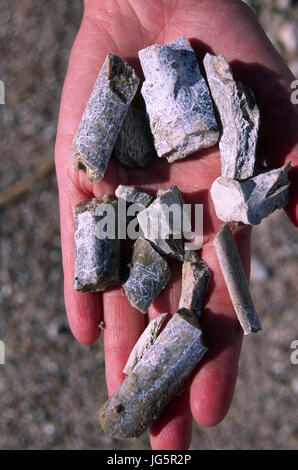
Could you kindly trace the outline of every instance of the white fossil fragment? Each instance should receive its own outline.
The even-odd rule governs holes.
[[[245,335],[256,332],[262,329],[262,328],[252,301],[247,280],[236,244],[232,233],[228,224],[223,224],[214,239],[213,242],[222,273],[230,295],[231,300],[239,321],[244,331]]]
[[[149,240],[162,254],[176,258],[183,262],[184,249],[183,242],[183,218],[185,214],[183,210],[183,206],[184,202],[177,186],[173,186],[167,190],[160,190],[157,194],[158,197],[145,209],[138,214],[137,218],[145,239]]]
[[[161,314],[150,322],[147,327],[139,338],[137,342],[131,352],[127,362],[123,370],[123,374],[129,375],[139,360],[143,357],[144,353],[148,350],[155,340],[168,314],[166,313]]]
[[[182,268],[182,283],[181,294],[179,304],[179,309],[184,308],[194,312],[199,318],[201,315],[203,303],[210,281],[210,272],[207,265],[201,260],[199,258],[195,250],[185,250],[184,260]]]
[[[217,216],[221,220],[227,222],[242,222],[245,224],[255,225],[260,223],[262,219],[270,215],[273,211],[286,205],[289,199],[289,188],[290,184],[287,174],[291,164],[287,164],[282,167],[277,169],[263,171],[256,176],[243,181],[238,181],[222,177],[217,178],[214,182],[211,188],[211,194],[214,204]]]
[[[232,71],[226,59],[222,55],[216,56],[207,53],[204,59],[204,64],[211,93],[218,110],[222,124],[223,130],[219,143],[221,162],[221,166],[222,176],[238,180],[243,180],[253,176],[255,167],[256,149],[260,119],[260,113],[253,94],[251,90],[239,82],[234,81]]]
[[[74,138],[72,146],[72,162],[75,170],[86,168],[88,179],[92,182],[100,181],[104,175],[115,144],[121,129],[124,120],[138,87],[140,81],[132,67],[120,58],[114,52],[107,55],[89,98]]]
[[[217,143],[219,136],[219,131],[208,87],[204,78],[201,74],[194,51],[186,37],[181,37],[170,43],[165,45],[156,44],[139,51],[139,57],[145,77],[145,81],[142,87],[141,92],[144,98],[156,149],[159,157],[166,157],[170,163],[205,148],[209,147]]]
[[[116,197],[119,198],[124,199],[127,203],[128,204],[137,204],[144,208],[145,208],[152,202],[154,198],[149,194],[143,191],[138,191],[134,186],[119,185],[116,190],[115,193]]]

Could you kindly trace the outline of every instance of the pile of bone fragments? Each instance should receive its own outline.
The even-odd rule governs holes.
[[[230,66],[224,57],[205,54],[204,65],[207,81],[201,73],[194,51],[185,36],[165,45],[152,45],[138,52],[145,80],[141,85],[141,94],[136,94],[140,86],[140,80],[132,67],[114,53],[109,53],[100,71],[79,124],[72,146],[72,163],[76,170],[85,169],[90,182],[95,183],[103,179],[112,155],[124,166],[146,168],[158,157],[165,158],[171,163],[219,143],[222,175],[216,179],[210,189],[217,217],[224,222],[213,241],[220,266],[236,313],[245,334],[259,331],[261,326],[250,295],[247,281],[229,222],[243,223],[249,225],[259,224],[262,219],[288,202],[289,194],[288,165],[275,169],[256,165],[256,151],[260,119],[260,114],[252,91],[246,86],[234,80]],[[157,192],[154,196],[131,186],[120,185],[114,194],[78,203],[75,209],[75,262],[74,287],[78,292],[101,291],[120,284],[131,305],[144,314],[170,280],[171,273],[167,258],[173,258],[182,262],[182,287],[178,310],[165,322],[167,314],[162,314],[150,322],[133,349],[124,370],[126,378],[118,389],[99,410],[98,415],[102,427],[108,435],[122,438],[139,436],[159,414],[171,399],[181,391],[184,381],[191,373],[208,349],[199,323],[210,278],[209,269],[194,250],[185,249],[182,230],[180,235],[163,209],[174,204],[183,210],[183,200],[177,185]],[[104,227],[100,222],[110,207],[116,215],[120,200],[128,208],[134,204],[139,208],[136,215],[126,216],[125,224],[136,223],[143,234],[136,239],[128,260],[118,236],[104,236]],[[163,236],[152,236],[148,227],[158,221],[163,227]]]

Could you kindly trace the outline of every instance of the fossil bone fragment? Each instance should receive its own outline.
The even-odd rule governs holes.
[[[135,187],[129,186],[119,185],[115,192],[115,194],[118,199],[118,204],[120,216],[119,220],[121,228],[125,226],[129,232],[128,228],[131,221],[134,221],[134,225],[133,230],[136,231],[138,226],[137,220],[136,218],[138,213],[143,210],[153,201],[154,197],[147,193],[142,191],[138,191]],[[128,233],[128,236],[133,238],[134,234]],[[125,212],[125,218],[124,215],[124,210]]]
[[[221,159],[222,176],[238,180],[244,180],[254,175],[256,150],[260,118],[259,110],[252,92],[249,88],[243,85],[239,82],[234,81],[231,69],[226,59],[222,56],[215,56],[207,53],[204,59],[204,64],[211,93],[220,115],[223,131],[219,144]]]
[[[262,329],[254,306],[251,297],[246,276],[243,267],[237,247],[232,233],[228,224],[224,224],[218,232],[213,241],[216,251],[217,256],[222,273],[230,295],[231,300],[240,323],[244,331],[245,335],[256,332]]]
[[[200,317],[202,311],[203,303],[210,281],[210,272],[207,265],[201,260],[199,258],[195,250],[185,250],[184,260],[182,268],[182,286],[179,304],[179,309],[184,308],[190,310]]]
[[[139,213],[137,217],[145,238],[151,241],[158,251],[162,254],[176,258],[183,262],[184,249],[183,242],[183,228],[184,218],[188,216],[183,210],[183,206],[184,202],[177,186],[173,186],[167,190],[160,190],[157,194],[158,197],[145,209]]]
[[[117,159],[119,161],[126,167],[139,167],[144,168],[157,156],[151,131],[149,122],[147,117],[145,105],[144,101],[142,101],[140,106],[138,106],[133,103],[130,107],[124,121],[119,135],[115,145],[114,152]]]
[[[204,148],[210,147],[218,141],[219,133],[212,102],[207,84],[200,71],[195,54],[188,40],[183,36],[170,43],[165,45],[156,44],[139,51],[139,57],[145,77],[145,81],[142,87],[141,92],[144,98],[156,149],[159,157],[165,157],[171,162],[185,157]]]
[[[218,218],[226,222],[242,222],[245,224],[259,224],[261,220],[271,214],[273,211],[286,205],[289,199],[289,188],[290,184],[287,174],[291,164],[287,164],[280,168],[268,171],[263,171],[256,176],[243,181],[232,180],[228,178],[220,177],[215,180],[211,188],[211,194]]]
[[[88,179],[92,182],[100,181],[103,177],[107,168],[109,160],[122,126],[125,117],[138,87],[140,81],[132,67],[113,53],[109,53],[106,58],[87,103],[72,144],[72,160],[74,169],[86,168]]]
[[[137,204],[144,208],[145,208],[152,202],[154,198],[149,194],[145,192],[137,190],[135,187],[131,186],[119,185],[116,190],[115,193],[116,197],[124,199],[127,203],[128,204]]]
[[[103,196],[103,197],[81,202],[75,206],[75,257],[74,280],[74,289],[81,292],[92,291],[102,291],[110,287],[120,283],[119,276],[120,244],[118,239],[100,238],[98,222],[102,219],[102,213],[108,207],[112,208],[114,213],[117,214],[117,200],[111,196]]]
[[[167,263],[163,258],[151,245],[148,241],[140,237],[135,242],[129,277],[123,286],[124,291],[131,305],[143,313],[147,312],[149,307],[158,295],[162,289],[164,289],[170,278],[171,272]]]
[[[123,370],[123,374],[129,375],[133,369],[156,339],[159,332],[165,320],[167,313],[163,313],[151,321],[138,340],[131,352],[127,362]]]
[[[163,409],[175,395],[180,392],[184,382],[204,355],[207,350],[199,324],[194,314],[186,310],[179,310],[170,320],[151,346],[137,363],[134,368],[117,390],[105,403],[98,412],[98,417],[104,431],[107,435],[120,438],[129,437],[138,437],[154,419],[158,417]]]

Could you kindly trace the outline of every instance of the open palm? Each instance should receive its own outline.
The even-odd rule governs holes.
[[[140,74],[137,56],[139,50],[153,43],[164,44],[184,35],[189,38],[200,60],[207,50],[216,54],[223,54],[232,65],[236,76],[253,89],[262,113],[262,141],[259,147],[260,158],[267,157],[271,166],[279,166],[288,160],[297,161],[297,114],[289,99],[292,76],[264,34],[251,11],[239,1],[225,0],[86,0],[84,17],[72,51],[62,97],[56,147],[56,161],[60,200],[63,261],[65,280],[65,302],[71,330],[80,343],[89,344],[95,341],[100,333],[98,325],[101,320],[105,322],[104,339],[106,358],[106,376],[109,395],[116,390],[124,378],[122,371],[129,354],[148,321],[161,312],[176,312],[180,292],[179,267],[175,268],[169,285],[152,305],[146,317],[131,307],[126,297],[122,295],[120,287],[111,289],[102,294],[75,292],[73,288],[74,246],[74,227],[73,216],[74,206],[80,201],[113,193],[119,184],[127,184],[154,191],[176,185],[180,188],[186,203],[204,203],[204,242],[201,255],[211,269],[212,277],[202,321],[209,351],[194,373],[183,394],[172,401],[151,428],[151,444],[154,449],[182,449],[188,447],[191,437],[191,415],[201,425],[214,425],[224,417],[231,403],[236,380],[242,333],[234,313],[215,255],[212,240],[220,224],[215,215],[209,192],[211,184],[220,173],[219,151],[215,147],[170,165],[163,159],[157,160],[147,169],[128,170],[112,159],[103,181],[91,185],[84,171],[74,172],[71,167],[70,150],[73,137],[100,68],[108,52],[115,52],[134,66]],[[235,233],[247,274],[249,270],[249,244],[250,230],[241,228]],[[288,211],[293,220],[297,220],[296,201],[292,198]],[[284,116],[288,121],[285,127]]]

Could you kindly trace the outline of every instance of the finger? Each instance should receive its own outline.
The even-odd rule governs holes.
[[[163,411],[160,417],[154,422],[150,428],[150,439],[152,448],[156,450],[177,449],[187,449],[190,443],[191,437],[191,430],[192,420],[189,403],[189,385],[185,385],[185,390],[182,395],[173,399]],[[150,321],[158,315],[165,312],[172,314],[177,311],[181,288],[181,263],[174,261],[168,260],[170,265],[171,273],[171,278],[166,288],[160,294],[150,307],[148,314]]]
[[[194,419],[201,425],[210,426],[219,423],[227,413],[231,403],[234,392],[238,368],[238,364],[243,334],[230,300],[226,285],[219,266],[212,243],[209,243],[202,248],[202,256],[207,262],[212,274],[211,284],[209,288],[207,301],[201,320],[202,327],[209,349],[206,355],[195,371],[190,392],[191,408]],[[243,228],[236,233],[235,237],[245,270],[248,276],[250,255],[249,244],[250,230]]]
[[[189,383],[184,385],[184,390],[182,395],[178,396],[171,400],[171,401],[159,417],[150,427],[150,442],[153,450],[179,450],[188,449],[191,441],[192,429],[192,419],[189,401]]]
[[[145,316],[130,305],[128,299],[124,296],[119,288],[106,291],[103,296],[104,318],[104,338],[105,360],[106,378],[109,396],[121,385],[125,377],[122,371],[126,363],[130,353],[145,327]]]
[[[71,54],[61,100],[55,152],[56,168],[58,184],[61,218],[61,231],[64,277],[64,290],[66,310],[70,326],[74,335],[80,343],[90,344],[98,338],[100,332],[98,325],[102,318],[102,308],[100,295],[96,293],[76,293],[73,288],[74,256],[75,252],[74,243],[74,221],[73,217],[75,205],[79,202],[91,198],[93,190],[92,185],[87,181],[86,174],[81,171],[75,173],[71,166],[71,144],[86,103],[98,73],[99,66],[104,59],[105,51],[100,48],[96,52],[88,50],[88,34],[84,25],[82,24]]]
[[[75,230],[74,223],[74,208],[77,203],[81,201],[89,198],[87,194],[75,187],[73,183],[69,172],[72,171],[69,167],[57,164],[57,174],[59,190],[60,212],[61,237],[64,277],[64,293],[66,310],[71,330],[76,339],[83,344],[92,344],[98,337],[100,332],[98,325],[102,318],[101,313],[102,311],[100,297],[98,293],[79,293],[74,290],[73,283],[74,269],[75,247],[74,234]],[[61,154],[65,152],[69,152],[71,142],[71,138],[60,136],[56,146],[56,157],[61,160]]]
[[[204,316],[201,323],[209,350],[204,359],[198,366],[193,379],[190,392],[191,408],[192,414],[196,422],[205,426],[212,426],[218,424],[226,415],[230,407],[234,392],[238,369],[238,364],[241,346],[241,329],[238,323],[231,315],[231,309],[222,307],[220,310],[213,307],[213,310],[205,309]]]

